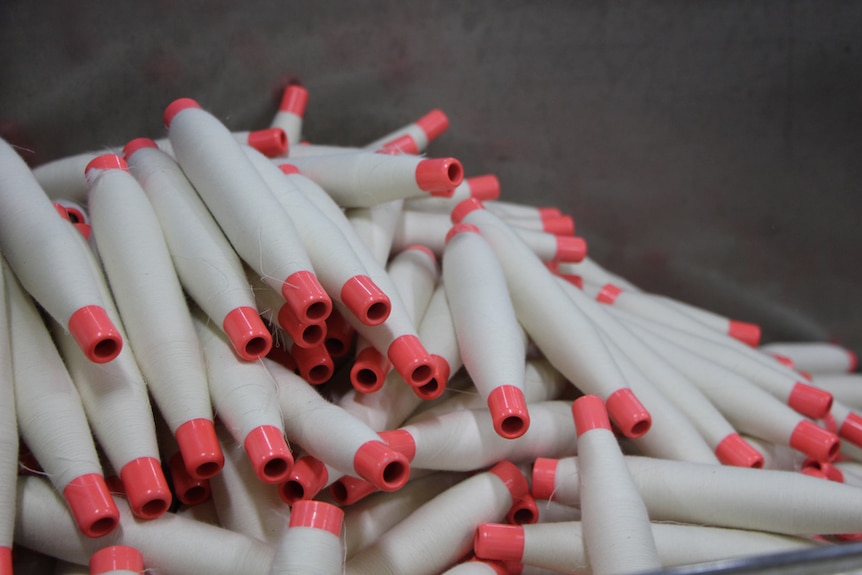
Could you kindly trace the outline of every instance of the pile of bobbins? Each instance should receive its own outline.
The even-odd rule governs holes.
[[[167,139],[136,139],[111,153],[85,153],[29,169],[10,146],[0,140],[0,249],[3,253],[0,364],[0,575],[8,575],[33,551],[60,573],[345,573],[352,574],[635,573],[722,559],[810,549],[856,539],[862,531],[862,388],[854,354],[834,343],[760,343],[759,327],[642,290],[590,260],[570,215],[502,200],[494,175],[466,177],[458,160],[420,155],[449,125],[438,109],[362,148],[309,144],[300,140],[308,93],[289,85],[270,128],[234,134],[192,99],[177,99],[164,110]]]

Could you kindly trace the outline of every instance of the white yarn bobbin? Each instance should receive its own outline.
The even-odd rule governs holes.
[[[185,175],[173,159],[157,148],[152,140],[140,138],[129,142],[123,150],[131,172],[141,185],[158,217],[174,267],[183,287],[201,308],[224,330],[240,357],[246,360],[253,360],[266,355],[272,344],[270,335],[254,309],[254,300],[247,282],[241,261]]]
[[[140,551],[132,547],[121,545],[114,545],[105,547],[92,554],[89,561],[89,567],[90,575],[141,575],[144,571],[144,564],[143,557]]]
[[[91,540],[76,532],[74,523],[57,495],[43,479],[31,477],[19,480],[18,487],[20,511],[16,519],[16,543],[57,558],[79,564],[86,564],[93,553],[107,544],[121,544],[136,548],[144,555],[148,568],[158,572],[194,575],[266,575],[271,565],[273,552],[268,545],[237,533],[169,513],[151,521],[136,521],[122,500],[117,500],[122,527],[109,537]]]
[[[164,117],[178,162],[241,258],[256,270],[267,283],[282,294],[293,308],[296,315],[305,321],[325,319],[331,309],[331,300],[315,277],[312,266],[290,219],[246,156],[241,146],[232,138],[224,125],[191,99],[178,99],[166,108]]]
[[[92,276],[81,244],[73,237],[77,232],[63,221],[23,160],[4,140],[0,139],[0,237],[0,250],[27,292],[57,321],[70,331],[91,361],[105,363],[117,356],[123,344],[122,338],[105,311],[105,303],[100,296],[97,282]],[[55,289],[61,284],[64,289]]]
[[[826,391],[832,395],[834,399],[843,403],[853,409],[862,409],[862,374],[815,374],[811,383],[815,386]]]
[[[278,110],[271,121],[271,127],[282,129],[286,136],[290,153],[300,144],[303,120],[309,96],[307,89],[297,84],[289,84],[283,91]]]
[[[271,158],[275,157],[286,156],[288,151],[288,141],[285,132],[279,128],[269,128],[260,130],[250,131],[232,132],[231,134],[236,142],[242,145],[248,146]],[[172,157],[176,157],[173,147],[169,138],[162,138],[155,141],[159,148]]]
[[[711,311],[668,297],[660,297],[662,301],[684,313],[719,333],[728,335],[752,348],[756,348],[759,344],[761,336],[761,328],[755,324],[731,319]]]
[[[430,142],[438,137],[448,129],[449,121],[445,113],[438,109],[432,109],[418,119],[375,140],[364,147],[368,149],[379,149],[403,136],[410,136],[416,144],[416,153],[422,152]]]
[[[53,160],[33,168],[32,172],[34,177],[47,196],[53,200],[62,198],[86,204],[87,186],[84,174],[87,164],[97,156],[107,153],[120,153],[121,149],[117,147],[102,150],[85,152]]]
[[[350,208],[345,211],[345,215],[356,232],[378,263],[385,265],[391,254],[396,233],[403,210],[404,200],[398,199],[381,203],[365,208]]]
[[[481,176],[466,177],[454,190],[451,197],[435,197],[413,198],[405,200],[405,209],[421,211],[439,212],[448,214],[457,204],[465,199],[474,198],[483,201],[494,200],[500,197],[500,184],[498,178],[492,174],[479,175]]]
[[[281,294],[265,283],[250,267],[246,267],[246,278],[251,288],[259,315],[271,325],[277,325],[287,334],[292,343],[301,347],[312,348],[320,345],[324,342],[326,335],[326,325],[325,320],[317,320],[307,321],[299,318]],[[284,342],[276,341],[274,345],[291,349]]]
[[[4,273],[0,272],[0,345],[0,575],[12,575],[12,564],[11,551],[13,540],[13,531],[16,503],[16,494],[15,487],[17,479],[19,444],[12,362],[11,337]]]
[[[584,530],[582,540],[594,575],[634,573],[659,569],[661,565],[650,527],[650,517],[625,464],[621,450],[611,430],[607,412],[600,397],[587,395],[575,400],[571,408],[577,433],[581,513]]]
[[[119,516],[116,506],[110,497],[79,396],[42,320],[33,302],[23,289],[4,261],[3,270],[10,333],[16,334],[11,341],[11,348],[16,413],[20,437],[30,449],[58,492],[62,493],[80,531],[89,537],[100,537],[109,533],[117,527]]]
[[[760,351],[790,358],[795,369],[815,374],[828,374],[851,373],[856,370],[858,359],[854,352],[838,344],[826,342],[774,342],[760,346]]]
[[[293,505],[288,526],[275,546],[276,549],[269,575],[341,575],[344,567],[344,556],[341,535],[344,512],[339,507],[323,501],[301,500]]]

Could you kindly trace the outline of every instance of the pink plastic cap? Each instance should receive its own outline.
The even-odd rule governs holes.
[[[838,425],[834,415],[830,413],[820,420],[821,425],[826,429],[834,434],[838,434]]]
[[[80,531],[88,537],[95,538],[102,537],[113,531],[119,523],[120,516],[119,512],[102,475],[94,473],[79,476],[70,481],[64,489],[63,494],[72,515]]]
[[[601,303],[609,305],[612,305],[623,290],[610,282],[602,287],[597,295],[596,300]]]
[[[452,190],[460,184],[463,178],[463,168],[460,162],[454,158],[437,158],[433,159],[423,159],[417,164],[415,172],[415,180],[417,185],[421,190],[429,192]]]
[[[567,215],[561,215],[547,218],[542,221],[543,230],[547,233],[549,233],[560,236],[574,236],[575,230],[575,224],[573,218]]]
[[[195,478],[190,475],[186,468],[180,452],[176,452],[170,458],[168,462],[168,466],[171,477],[173,489],[176,494],[178,500],[185,505],[191,506],[200,504],[209,499],[211,495],[211,489],[209,480]]]
[[[176,115],[185,109],[192,108],[200,109],[201,107],[196,101],[190,98],[181,98],[174,101],[167,106],[163,114],[163,121],[165,126],[169,128],[171,123]]]
[[[445,243],[448,244],[455,235],[462,233],[473,233],[481,235],[479,228],[474,225],[465,223],[457,223],[452,226],[447,233],[445,237]]]
[[[539,509],[533,496],[529,494],[513,504],[506,516],[506,521],[513,525],[533,524],[539,521]]]
[[[289,175],[300,174],[299,168],[292,164],[286,163],[282,163],[278,167],[285,175]]]
[[[340,536],[344,514],[340,508],[332,504],[321,501],[310,500],[309,499],[297,501],[291,508],[291,512],[289,522],[289,527],[307,527],[321,530],[329,532],[336,536]]]
[[[244,441],[244,448],[257,477],[266,483],[272,484],[284,482],[287,478],[293,465],[294,461],[281,430],[273,426],[267,425],[262,425],[251,430],[247,435]]]
[[[328,474],[325,464],[313,456],[303,456],[298,459],[290,472],[286,481],[279,486],[278,490],[280,498],[290,506],[301,500],[314,498],[328,482]]]
[[[512,525],[485,523],[478,526],[474,537],[473,548],[477,558],[507,561],[521,561],[524,551],[525,538],[523,526],[517,525]]]
[[[480,201],[495,200],[500,197],[500,184],[498,178],[491,173],[486,175],[466,178],[467,185],[469,186],[471,197]]]
[[[576,399],[573,403],[571,408],[578,437],[591,430],[596,429],[604,429],[610,431],[611,427],[608,414],[604,404],[600,397],[593,395],[586,395]]]
[[[447,360],[443,357],[432,353],[432,359],[434,363],[434,372],[432,377],[427,383],[413,388],[415,394],[424,400],[431,400],[440,397],[445,390],[450,376],[451,370]]]
[[[502,385],[493,389],[487,399],[488,408],[492,418],[494,429],[498,435],[507,439],[514,439],[522,436],[529,429],[530,421],[526,399],[522,390],[514,385]]]
[[[406,154],[415,155],[419,153],[419,148],[414,138],[410,134],[405,134],[385,143],[381,146],[381,150],[388,152],[402,153]]]
[[[142,553],[137,549],[133,547],[122,545],[113,545],[101,549],[92,554],[89,561],[89,565],[90,575],[100,575],[117,571],[127,571],[135,573],[143,573],[144,569],[144,565]]]
[[[583,290],[583,279],[580,275],[572,274],[558,274],[558,276],[573,285],[579,289]]]
[[[793,409],[799,413],[813,419],[820,419],[826,416],[829,412],[831,408],[833,400],[833,396],[827,391],[798,381],[793,387],[789,395],[787,403]]]
[[[308,323],[324,321],[331,312],[333,303],[313,273],[309,271],[299,271],[290,275],[284,282],[282,286],[282,295],[301,321]]]
[[[258,151],[265,156],[271,158],[288,154],[288,141],[287,136],[283,129],[279,128],[268,128],[249,132],[247,140],[248,145]]]
[[[844,476],[842,471],[837,467],[831,463],[817,460],[809,457],[801,465],[802,470],[809,468],[812,468],[817,470],[825,476],[829,480],[841,483],[844,483]]]
[[[199,479],[208,479],[218,474],[224,466],[224,456],[215,429],[213,421],[205,418],[199,418],[186,421],[176,429],[175,436],[177,443],[187,470],[192,477]]]
[[[344,304],[363,324],[373,326],[383,323],[389,316],[391,309],[391,303],[389,297],[366,275],[352,276],[341,288],[341,299]]]
[[[844,439],[857,446],[862,447],[862,418],[858,414],[850,412],[841,425],[838,432],[839,436]]]
[[[432,197],[447,198],[452,198],[455,193],[455,188],[451,188],[453,189],[430,191],[429,193]]]
[[[378,491],[378,488],[370,482],[363,479],[345,475],[331,484],[329,491],[330,495],[335,502],[344,506],[350,505]]]
[[[410,466],[407,457],[381,441],[373,440],[364,443],[357,449],[353,461],[354,469],[360,477],[370,482],[377,488],[383,491],[395,491],[404,485],[409,477]]]
[[[127,163],[121,156],[114,154],[104,154],[96,157],[88,163],[85,169],[85,175],[92,170],[100,170],[105,171],[118,169],[128,172],[129,170]]]
[[[333,375],[335,368],[334,363],[325,346],[323,343],[313,347],[298,347],[295,344],[291,350],[291,354],[297,365],[300,375],[309,383],[316,385],[322,384],[328,381]]]
[[[117,357],[122,349],[123,340],[119,331],[112,321],[103,307],[96,305],[88,305],[78,309],[69,317],[68,329],[71,334],[88,359],[95,363],[106,363]]]
[[[322,344],[325,339],[327,331],[325,320],[318,320],[311,322],[304,321],[299,318],[290,304],[286,303],[278,310],[276,319],[280,327],[286,331],[296,346],[305,348],[314,347]]]
[[[391,362],[379,352],[376,348],[370,346],[363,349],[357,354],[350,372],[350,380],[353,387],[358,391],[362,393],[372,393],[380,389],[384,383],[386,375],[391,367]]]
[[[140,457],[129,462],[120,470],[120,477],[124,487],[130,508],[135,515],[143,519],[154,519],[165,513],[172,503],[172,494],[163,473],[160,462],[156,459],[151,457]]]
[[[813,477],[820,479],[828,480],[828,478],[824,472],[821,469],[813,467],[809,467],[800,469],[800,473],[808,476]]]
[[[254,361],[263,357],[268,353],[272,345],[272,336],[255,308],[247,306],[242,306],[233,309],[225,316],[222,327],[238,356],[245,361]]]
[[[796,426],[791,434],[789,442],[791,447],[819,461],[829,462],[834,460],[838,454],[840,447],[840,439],[834,434],[807,420],[802,420]]]
[[[86,223],[81,222],[79,223],[73,223],[74,226],[85,239],[89,240],[90,235],[91,231],[91,225]]]
[[[291,84],[286,87],[282,95],[279,107],[279,111],[291,113],[301,118],[304,116],[309,96],[308,91],[302,86],[295,84]]]
[[[715,449],[715,455],[722,464],[741,467],[758,468],[762,468],[764,464],[764,458],[757,450],[748,443],[738,433],[733,433],[728,435],[718,443]]]
[[[408,430],[402,429],[397,429],[393,430],[385,430],[378,433],[380,437],[388,446],[402,454],[410,461],[414,460],[416,449],[415,440]]]
[[[802,370],[797,370],[798,374],[805,380],[811,382],[813,381],[813,376],[810,372]]]
[[[793,361],[790,357],[777,353],[769,352],[777,361],[788,368],[795,369],[795,365]]]
[[[350,352],[356,333],[355,328],[349,323],[344,318],[335,308],[325,322],[326,326],[326,335],[324,340],[324,344],[331,357],[336,358],[345,356]]]
[[[761,327],[755,324],[730,319],[727,333],[732,337],[754,348],[758,347],[761,337]]]
[[[13,575],[13,569],[12,548],[5,546],[0,546],[0,575]]]
[[[435,362],[420,341],[417,336],[408,334],[397,337],[389,346],[387,350],[387,357],[406,383],[414,388],[428,383],[434,375]]]
[[[629,388],[622,388],[612,393],[606,400],[605,406],[610,419],[623,435],[629,438],[637,438],[647,433],[651,426],[651,415]]]
[[[531,480],[533,497],[537,499],[550,499],[555,491],[556,472],[559,459],[539,457],[535,459],[532,470]]]
[[[127,161],[136,151],[146,148],[154,148],[158,149],[156,142],[149,138],[141,138],[137,138],[130,141],[123,147],[123,155]]]
[[[479,200],[471,197],[461,201],[451,210],[450,218],[453,223],[461,223],[464,218],[471,212],[477,210],[484,209],[483,203]]]
[[[448,129],[449,123],[449,119],[443,111],[438,109],[433,109],[420,118],[415,122],[423,131],[429,141],[433,140],[439,136]]]
[[[587,256],[587,243],[583,238],[574,236],[556,236],[557,247],[555,255],[555,259],[561,262],[581,262]]]
[[[561,211],[557,208],[552,206],[537,207],[537,212],[542,220],[552,217],[559,216],[563,215]]]
[[[848,356],[848,365],[847,372],[850,373],[855,372],[858,366],[858,357],[856,353],[849,349],[845,349],[845,351]]]
[[[492,467],[489,472],[497,476],[506,486],[511,496],[513,504],[519,501],[529,494],[529,485],[526,478],[516,465],[503,459]]]
[[[405,251],[409,250],[421,252],[426,256],[435,264],[438,262],[436,254],[427,246],[422,244],[412,244],[403,249]]]

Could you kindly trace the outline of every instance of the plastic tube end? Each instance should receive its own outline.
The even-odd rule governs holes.
[[[327,531],[336,536],[340,536],[344,515],[343,510],[332,504],[320,501],[306,499],[298,501],[292,506],[289,522],[289,527],[307,527]]]
[[[408,430],[404,429],[395,429],[382,431],[378,433],[380,437],[389,447],[402,454],[410,461],[414,459],[416,451],[416,447],[415,440]]]
[[[362,444],[356,452],[353,462],[354,468],[359,476],[366,480],[382,491],[395,491],[404,485],[409,477],[410,465],[406,456],[390,447],[381,441],[371,440]]]
[[[163,473],[160,462],[152,457],[141,457],[128,462],[120,471],[120,476],[131,510],[136,516],[147,520],[156,518],[167,512],[172,502],[172,494]]]
[[[324,488],[328,481],[328,474],[325,464],[313,456],[303,456],[298,459],[290,472],[286,481],[279,486],[278,491],[280,498],[289,505],[293,505],[298,501],[305,499],[312,499]]]
[[[417,186],[422,190],[429,192],[448,191],[452,190],[462,182],[463,178],[463,168],[460,162],[454,158],[435,158],[433,159],[423,159],[417,165],[415,172],[415,178]]]
[[[114,545],[100,549],[91,555],[89,562],[90,575],[100,575],[126,571],[136,573],[143,573],[144,569],[144,565],[142,553],[137,549],[133,547],[122,545]]]
[[[386,375],[391,367],[391,362],[381,353],[376,348],[369,346],[357,353],[352,367],[350,371],[350,379],[351,383],[356,390],[362,393],[372,393],[380,389],[384,383]]]
[[[788,356],[776,353],[770,352],[770,356],[771,355],[781,364],[791,369],[795,369],[795,365],[792,359]]]
[[[309,96],[308,91],[300,85],[296,84],[290,84],[285,89],[282,95],[279,107],[279,111],[291,113],[301,118],[304,116]]]
[[[282,128],[268,128],[249,132],[247,140],[248,145],[258,151],[265,156],[271,158],[286,155],[288,152],[288,139],[286,134]]]
[[[464,218],[471,212],[476,210],[485,209],[481,201],[473,197],[460,201],[452,210],[450,216],[451,221],[456,224],[461,223]]]
[[[383,144],[379,151],[384,153],[416,155],[420,152],[419,148],[413,136],[405,134]]]
[[[734,320],[730,320],[727,333],[732,337],[754,348],[758,347],[761,337],[761,329],[759,325],[751,323]]]
[[[424,384],[413,388],[415,394],[424,400],[431,400],[440,397],[446,389],[451,371],[448,361],[443,357],[432,353],[432,360],[434,363],[434,372],[430,380]]]
[[[69,318],[68,327],[69,331],[88,359],[95,363],[106,363],[116,358],[122,350],[123,340],[119,331],[110,318],[103,307],[95,305],[88,305],[78,309]]]
[[[224,318],[222,327],[238,356],[245,361],[254,361],[268,355],[272,345],[272,336],[255,308],[248,306],[242,306],[232,309]]]
[[[609,416],[604,403],[599,396],[591,395],[586,395],[576,399],[573,403],[571,408],[578,437],[591,430],[598,429],[611,430]]]
[[[537,457],[534,462],[531,475],[532,494],[535,499],[550,499],[555,491],[556,472],[559,459]]]
[[[267,484],[283,483],[287,478],[294,463],[293,457],[288,447],[282,431],[271,425],[262,425],[251,430],[244,440],[244,448],[257,477]]]
[[[283,163],[278,166],[281,172],[286,175],[291,175],[300,174],[300,171],[298,167],[292,164],[287,163]]]
[[[587,254],[587,243],[582,237],[559,235],[556,238],[557,247],[555,256],[555,260],[568,263],[575,263],[583,261]]]
[[[445,237],[445,243],[448,245],[452,238],[457,235],[461,233],[475,233],[481,235],[479,228],[474,225],[470,224],[462,223],[456,223],[450,228]]]
[[[476,556],[482,559],[509,561],[520,561],[523,555],[525,540],[524,529],[519,525],[513,525],[484,523],[479,525],[474,536],[473,548]]]
[[[542,219],[542,225],[545,232],[560,236],[574,236],[575,232],[575,225],[574,220],[571,216],[565,215],[561,215]]]
[[[329,491],[330,495],[335,502],[343,506],[351,505],[373,493],[379,489],[367,480],[346,475],[331,484]]]
[[[717,458],[722,464],[740,467],[758,468],[762,468],[764,464],[764,458],[757,450],[748,443],[738,433],[733,433],[728,435],[718,443],[715,449],[715,454]]]
[[[306,323],[322,322],[331,313],[332,307],[331,299],[320,284],[314,274],[309,271],[299,271],[290,275],[284,282],[282,286],[282,295],[293,310],[299,320]]]
[[[200,109],[201,107],[198,102],[190,98],[180,98],[170,103],[166,108],[163,114],[163,121],[166,127],[170,128],[170,126],[175,116],[182,111],[189,108],[195,108]]]
[[[862,447],[862,417],[855,413],[850,412],[841,425],[838,431],[838,435],[842,438],[859,447]]]
[[[822,419],[828,414],[831,408],[833,400],[833,396],[827,391],[807,384],[802,382],[797,382],[791,390],[787,402],[790,407],[799,413],[813,419]]]
[[[539,509],[533,496],[528,494],[514,504],[508,512],[506,516],[506,520],[509,524],[516,525],[532,524],[538,522],[539,516]]]
[[[597,301],[604,304],[612,305],[623,290],[617,286],[611,283],[603,285],[596,297]]]
[[[326,321],[320,321],[308,322],[299,318],[290,304],[286,303],[278,310],[276,319],[280,327],[286,331],[296,346],[304,348],[318,346],[324,342],[326,335]]]
[[[791,434],[790,441],[790,446],[795,449],[819,461],[830,462],[834,460],[837,456],[840,448],[840,439],[834,434],[826,430],[807,420],[802,420],[796,426]]]
[[[14,575],[12,553],[11,547],[4,546],[0,546],[0,575]]]
[[[387,350],[387,357],[406,383],[412,387],[418,387],[427,383],[433,378],[435,369],[435,362],[417,336],[408,334],[397,337],[391,342]]]
[[[291,350],[291,355],[295,361],[301,377],[309,383],[313,385],[319,385],[329,381],[335,370],[334,362],[328,352],[325,345],[322,343],[312,347],[301,347],[294,345]]]
[[[188,473],[196,479],[208,479],[218,474],[224,466],[224,456],[212,420],[201,418],[187,420],[175,430],[175,437]]]
[[[98,170],[105,171],[118,169],[128,172],[129,170],[127,163],[121,156],[114,154],[104,154],[96,157],[89,162],[85,168],[85,174],[89,174],[93,170]]]
[[[500,197],[500,183],[497,177],[492,174],[485,175],[467,178],[465,180],[470,190],[470,197],[482,201],[495,200]]]
[[[130,141],[123,147],[123,157],[127,160],[136,152],[142,149],[149,148],[154,148],[158,149],[156,142],[149,138],[145,138],[137,138]]]
[[[847,372],[851,373],[856,371],[858,367],[858,358],[857,354],[853,351],[845,348],[845,351],[848,356],[848,365]]]
[[[512,385],[502,385],[492,390],[487,399],[488,408],[492,418],[494,429],[498,435],[507,439],[514,439],[520,437],[526,433],[530,424],[530,417],[528,411],[527,402],[523,392],[520,388]]]
[[[449,120],[446,114],[441,110],[437,109],[433,109],[417,120],[416,123],[423,131],[429,141],[434,140],[447,130],[449,126]]]
[[[506,486],[509,491],[512,498],[512,503],[515,504],[530,493],[529,485],[526,478],[517,466],[506,460],[499,462],[489,469],[489,472],[497,476]]]
[[[629,388],[621,388],[608,396],[605,403],[607,411],[609,417],[624,436],[631,438],[637,438],[643,436],[651,428],[651,415]]]
[[[350,278],[342,287],[340,295],[343,303],[363,324],[373,326],[381,324],[388,318],[391,311],[391,303],[389,297],[366,275],[358,275]]]
[[[103,476],[93,473],[79,476],[68,483],[62,492],[72,515],[78,527],[83,534],[91,538],[96,538],[104,536],[113,531],[119,523],[120,515],[115,503],[111,496]]]
[[[195,478],[190,475],[186,468],[180,452],[176,452],[170,458],[168,462],[168,466],[171,477],[173,488],[178,500],[185,505],[190,506],[201,504],[210,498],[211,494],[211,488],[209,480]]]

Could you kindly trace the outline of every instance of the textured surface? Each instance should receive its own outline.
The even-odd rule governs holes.
[[[363,144],[439,106],[450,116],[451,128],[428,152],[459,157],[469,176],[493,171],[501,178],[505,198],[537,204],[553,204],[572,214],[597,261],[644,287],[764,325],[768,339],[836,339],[862,349],[862,308],[859,304],[862,202],[862,112],[862,3],[847,1],[694,2],[674,1],[601,3],[561,1],[530,5],[519,1],[423,2],[151,2],[109,4],[7,0],[0,5],[0,113],[3,136],[34,149],[36,162],[146,136],[164,136],[160,112],[175,97],[192,96],[236,130],[268,126],[284,82],[298,79],[310,90],[304,136],[316,143]]]

